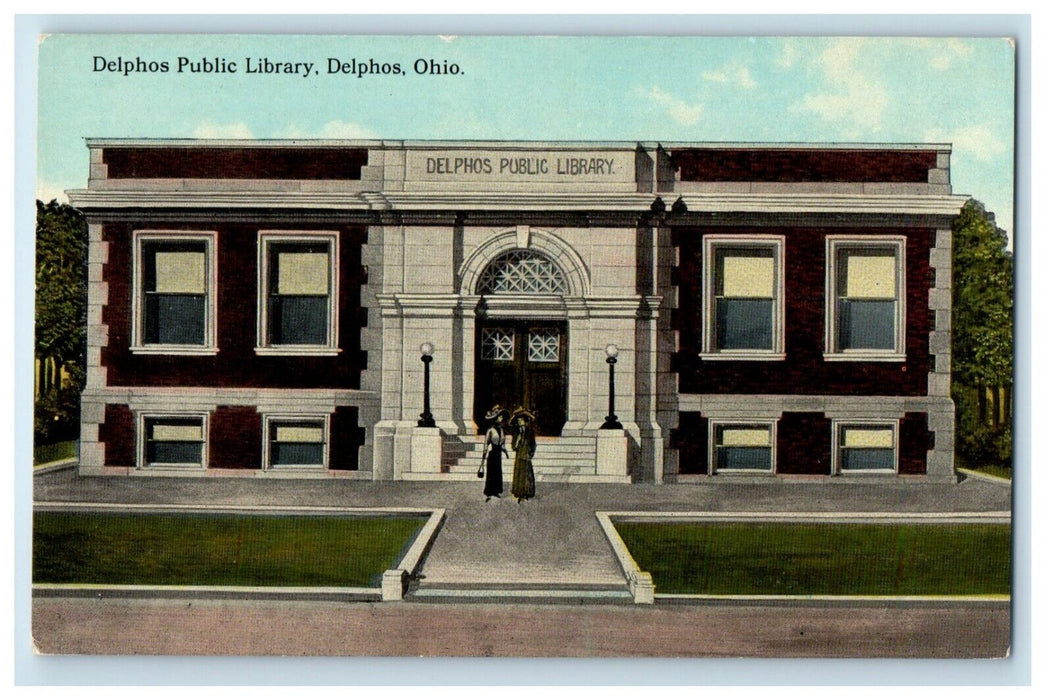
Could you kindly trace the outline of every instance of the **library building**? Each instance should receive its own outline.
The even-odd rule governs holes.
[[[829,144],[317,140],[256,141],[90,139],[88,186],[68,193],[90,224],[87,383],[82,399],[81,474],[474,481],[490,416],[523,408],[536,415],[538,480],[592,483],[678,483],[762,479],[952,481],[955,408],[950,398],[951,316],[951,224],[967,198],[951,193],[948,144]]]

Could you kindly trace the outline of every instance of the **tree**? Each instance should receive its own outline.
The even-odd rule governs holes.
[[[990,389],[996,398],[1012,387],[1013,369],[1013,258],[1007,249],[1008,239],[1005,231],[997,227],[994,215],[987,212],[982,203],[970,199],[953,224],[953,321],[952,344],[952,396],[955,400],[957,420],[957,452],[969,462],[991,462],[1008,464],[1011,459],[1011,422],[998,420],[987,408],[986,402]]]
[[[75,437],[79,422],[79,392],[83,388],[85,368],[87,289],[87,224],[82,214],[70,206],[53,200],[46,204],[38,200],[36,238],[36,300],[35,355],[37,362],[37,395],[35,435],[38,444]],[[70,382],[63,384],[64,370]]]

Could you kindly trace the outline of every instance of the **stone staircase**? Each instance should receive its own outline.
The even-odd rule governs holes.
[[[539,437],[533,461],[535,477],[538,481],[591,482],[612,480],[596,476],[597,450],[595,436]],[[441,468],[442,473],[451,480],[471,480],[476,478],[476,473],[483,459],[484,436],[466,436],[444,435]],[[510,456],[503,462],[504,480],[511,481],[514,453],[511,446],[511,438],[506,438],[506,447]]]

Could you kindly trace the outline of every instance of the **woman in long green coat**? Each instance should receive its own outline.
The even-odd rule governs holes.
[[[536,449],[535,424],[536,418],[532,413],[521,407],[513,412],[511,419],[513,432],[512,445],[515,452],[515,457],[511,493],[519,502],[535,497],[535,479],[532,464],[532,459]]]

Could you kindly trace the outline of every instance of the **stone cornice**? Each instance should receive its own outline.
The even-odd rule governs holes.
[[[360,193],[301,192],[221,191],[188,191],[108,190],[70,190],[66,192],[73,207],[86,210],[139,208],[146,209],[250,209],[271,208],[353,210],[365,211],[374,208]]]
[[[641,213],[647,212],[657,195],[651,194],[595,192],[538,193],[511,192],[444,192],[409,193],[394,192],[384,193],[362,193],[376,210],[417,211],[451,209],[462,211],[527,210],[534,211],[550,210],[563,211],[627,211]]]
[[[853,194],[740,194],[720,193],[708,194],[688,193],[680,196],[689,212],[795,213],[840,214],[859,213],[956,216],[969,197],[959,195],[883,195]]]
[[[908,411],[928,410],[933,411],[953,411],[953,404],[948,397],[922,396],[804,395],[768,394],[696,394],[680,393],[677,397],[679,411],[690,412],[708,409],[716,403],[726,414],[739,413],[748,414],[764,407],[777,407],[786,411],[823,411],[828,417],[838,418],[880,413],[898,417]]]
[[[89,148],[121,147],[243,147],[274,148],[300,146],[321,147],[364,147],[388,149],[434,149],[438,148],[477,149],[515,149],[534,150],[539,148],[560,149],[626,149],[663,147],[669,149],[707,148],[846,150],[949,150],[952,144],[941,142],[793,142],[623,141],[581,141],[467,140],[371,139],[225,139],[88,137],[84,140]]]
[[[142,208],[147,209],[249,209],[272,208],[280,209],[349,210],[391,212],[527,210],[534,211],[625,211],[643,213],[647,211],[657,195],[592,192],[583,193],[457,192],[404,193],[356,192],[317,192],[154,190],[89,190],[68,190],[71,205],[85,210]]]
[[[70,190],[68,194],[72,205],[85,210],[142,209],[296,209],[386,212],[481,211],[634,212],[646,215],[658,194],[588,192],[584,193],[458,192],[401,193],[362,192],[350,193],[320,192],[88,190],[87,190]],[[968,198],[963,195],[770,194],[688,193],[681,196],[689,214],[720,213],[740,213],[871,214],[956,216]],[[674,193],[660,193],[668,207],[678,195]]]
[[[382,293],[375,295],[383,316],[397,316],[409,314],[415,316],[447,316],[453,313],[484,313],[489,316],[498,317],[509,315],[529,317],[533,315],[547,316],[554,312],[577,317],[616,317],[637,316],[650,317],[660,303],[661,297],[650,296],[606,297],[563,297],[556,295],[502,295],[482,297],[475,295],[402,293]]]

